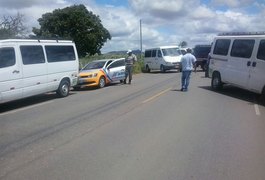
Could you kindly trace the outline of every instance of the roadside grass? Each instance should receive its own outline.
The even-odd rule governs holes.
[[[102,54],[104,55],[99,55],[87,56],[83,58],[78,59],[80,60],[79,65],[80,69],[82,68],[88,63],[94,60],[107,59],[111,59],[124,58],[126,57],[126,53],[125,55],[119,54],[105,54],[107,55]],[[134,65],[133,73],[136,74],[138,74],[144,72],[144,68],[143,55],[142,57],[139,53],[139,55],[137,55],[137,61]]]

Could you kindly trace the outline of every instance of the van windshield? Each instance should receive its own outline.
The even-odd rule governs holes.
[[[179,48],[165,48],[167,49],[162,49],[163,55],[166,56],[178,56],[182,54]]]

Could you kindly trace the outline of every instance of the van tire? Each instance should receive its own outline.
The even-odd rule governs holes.
[[[218,91],[222,89],[223,88],[223,84],[221,80],[221,76],[219,72],[214,72],[212,76],[211,84],[211,88],[215,91]]]
[[[264,85],[260,98],[260,103],[263,105],[265,105],[265,87]]]
[[[106,83],[105,77],[103,76],[101,76],[99,80],[98,88],[101,88],[105,87]]]
[[[148,65],[146,65],[145,69],[147,73],[150,73],[150,69]]]
[[[161,65],[160,67],[160,71],[163,73],[167,72],[166,71],[164,65]]]
[[[56,92],[59,97],[65,97],[69,95],[70,88],[70,84],[68,80],[64,79],[63,79],[60,84]]]

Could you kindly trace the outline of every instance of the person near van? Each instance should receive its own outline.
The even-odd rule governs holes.
[[[133,70],[133,66],[136,61],[137,61],[137,57],[132,53],[132,50],[128,50],[127,55],[127,57],[125,59],[125,68],[126,72],[125,75],[124,84],[126,84],[127,78],[129,75],[129,82],[127,83],[131,84]]]
[[[181,82],[182,84],[181,91],[187,91],[188,89],[190,78],[191,73],[195,65],[196,60],[195,56],[191,54],[192,50],[189,48],[188,47],[187,52],[183,57],[182,55],[181,61],[182,73]]]

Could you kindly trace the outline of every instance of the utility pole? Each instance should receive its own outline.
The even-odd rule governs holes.
[[[142,55],[142,20],[140,18],[140,49]]]

